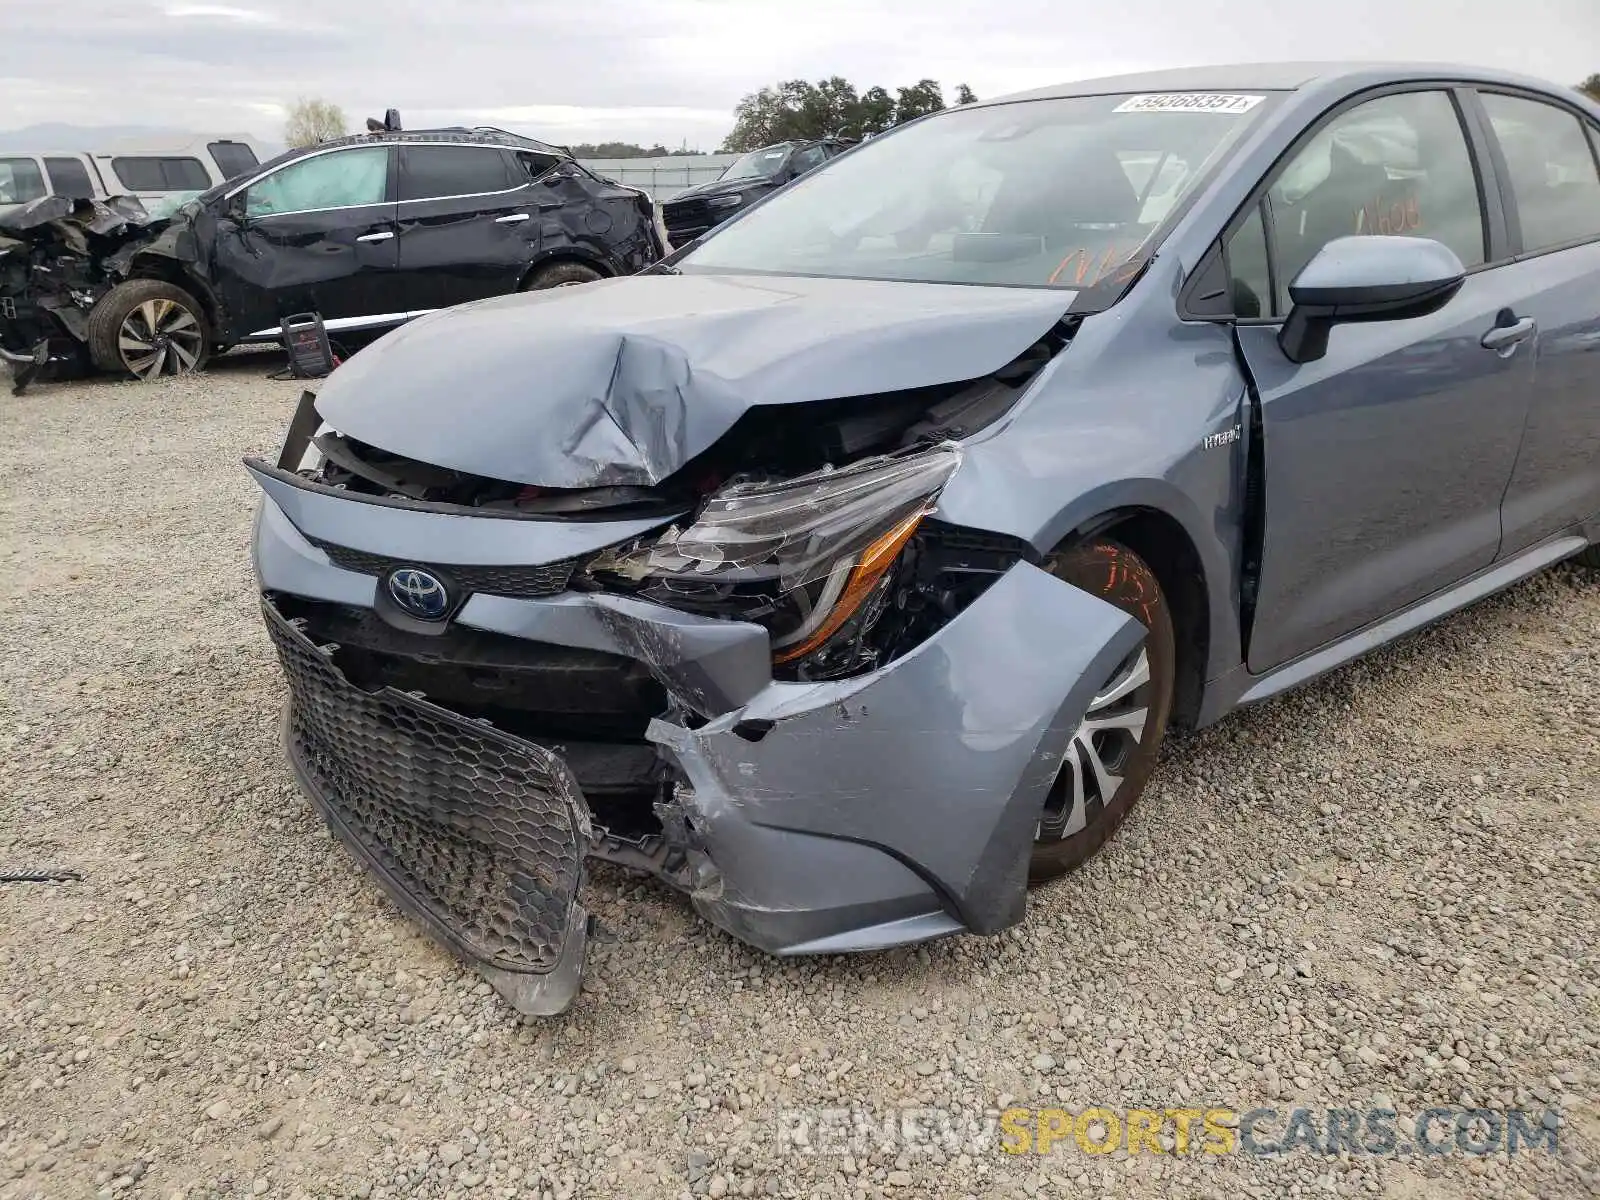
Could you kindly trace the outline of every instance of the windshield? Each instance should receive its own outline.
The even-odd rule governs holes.
[[[1266,95],[1163,94],[1067,98],[959,108],[875,139],[815,171],[713,234],[677,264],[682,269],[944,282],[1086,287],[1117,272],[1269,104]]]
[[[792,149],[791,145],[783,144],[753,151],[736,160],[725,169],[718,180],[729,180],[743,178],[771,178],[780,172]]]

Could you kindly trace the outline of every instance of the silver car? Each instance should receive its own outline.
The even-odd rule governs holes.
[[[1572,91],[1477,69],[1388,65],[1214,68],[1080,83],[938,113],[855,147],[637,276],[462,305],[421,318],[347,361],[301,406],[278,462],[247,462],[263,493],[253,547],[265,618],[289,682],[286,747],[302,786],[345,843],[404,907],[529,1014],[561,1011],[578,991],[585,947],[584,862],[604,858],[664,879],[715,925],[776,955],[872,950],[960,932],[994,934],[1024,918],[1028,886],[1080,865],[1113,833],[1148,784],[1163,738],[1294,686],[1559,560],[1600,558],[1600,109]]]

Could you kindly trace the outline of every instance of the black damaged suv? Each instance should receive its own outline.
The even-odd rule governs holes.
[[[853,145],[850,139],[831,137],[809,142],[783,142],[750,151],[731,163],[716,180],[681,191],[662,204],[666,228],[674,246],[680,247]]]
[[[649,194],[596,176],[560,148],[499,130],[479,127],[422,131],[380,131],[293,150],[192,199],[167,220],[152,221],[122,197],[105,204],[48,197],[0,219],[0,356],[15,364],[70,363],[149,378],[199,369],[211,352],[242,343],[278,341],[283,317],[316,311],[334,335],[355,341],[430,311],[496,295],[630,274],[659,260],[667,250],[665,231]]]

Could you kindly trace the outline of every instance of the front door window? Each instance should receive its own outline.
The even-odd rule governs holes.
[[[1297,153],[1269,190],[1277,289],[1277,315],[1287,312],[1287,287],[1328,240],[1349,235],[1407,235],[1431,238],[1449,246],[1468,269],[1485,262],[1485,231],[1475,174],[1462,127],[1451,97],[1440,90],[1387,95],[1356,106],[1330,121]]]
[[[266,217],[285,213],[313,211],[384,203],[387,190],[388,152],[387,147],[360,147],[311,157],[280,169],[250,185],[245,194],[245,215],[252,217]]]

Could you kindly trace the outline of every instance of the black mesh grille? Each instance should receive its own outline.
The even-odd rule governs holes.
[[[310,640],[264,599],[264,614],[291,690],[288,749],[302,783],[344,843],[377,875],[398,903],[464,956],[513,972],[547,974],[557,965],[573,914],[590,835],[588,808],[570,771],[559,757],[540,747],[390,688],[370,694],[352,686]]]
[[[572,558],[535,566],[451,565],[435,565],[399,559],[341,546],[316,539],[311,539],[337,567],[370,575],[381,575],[394,568],[402,566],[423,566],[447,576],[467,591],[522,598],[535,598],[556,595],[566,590],[580,559]]]

